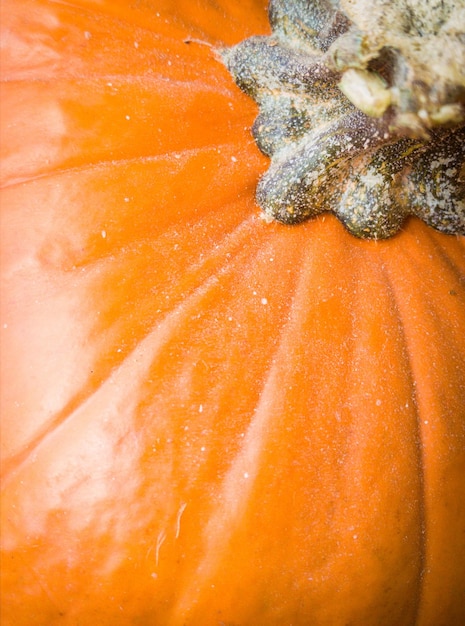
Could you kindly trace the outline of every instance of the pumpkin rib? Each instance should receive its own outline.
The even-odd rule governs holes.
[[[180,29],[181,33],[183,29],[172,20],[164,29],[169,32],[163,32],[163,20],[149,7],[147,12],[141,12],[140,17],[137,11],[131,10],[125,12],[124,17],[115,12],[116,2],[114,6],[104,5],[98,2],[79,2],[63,0],[46,0],[30,2],[26,1],[21,2],[24,7],[30,4],[34,7],[36,14],[40,16],[36,7],[42,4],[45,11],[54,14],[54,9],[58,13],[65,14],[65,19],[61,20],[68,28],[75,29],[80,20],[72,17],[82,18],[82,23],[100,26],[99,19],[104,21],[105,25],[102,29],[102,35],[107,34],[113,30],[107,23],[119,24],[123,31],[133,31],[134,27],[139,31],[144,31],[169,40],[173,30]],[[11,6],[15,8],[19,4],[14,0],[10,0]],[[5,12],[6,16],[14,15],[14,11]],[[127,18],[131,16],[135,18],[133,23]],[[124,11],[126,7],[124,2],[120,6]],[[153,23],[148,23],[147,18],[152,18]],[[3,0],[6,6],[9,0]],[[171,36],[172,40],[176,38]]]
[[[221,282],[222,277],[235,272],[234,258],[243,264],[245,245],[250,236],[257,219],[253,214],[241,221],[229,232],[224,235],[221,241],[216,242],[214,250],[203,258],[194,262],[188,267],[187,274],[190,280],[183,280],[182,296],[178,296],[178,302],[171,305],[169,310],[161,319],[157,319],[147,331],[145,335],[139,335],[135,347],[123,357],[117,366],[108,371],[100,381],[92,381],[90,377],[84,384],[83,389],[77,390],[58,414],[48,420],[34,436],[25,443],[22,449],[5,461],[2,470],[5,482],[19,470],[48,438],[79,411],[98,390],[101,386],[106,384],[113,373],[123,367],[126,359],[132,360],[134,351],[140,351],[140,345],[150,344],[150,336],[162,333],[166,342],[170,340],[169,330],[177,332],[176,319],[180,326],[182,318],[188,318],[191,313],[199,308],[202,300],[213,289],[217,289]],[[99,258],[94,264],[105,267],[107,258]],[[271,235],[264,230],[261,237],[266,240]],[[104,363],[107,355],[103,354],[101,358]],[[94,271],[98,273],[100,268],[95,266]],[[103,370],[102,366],[96,365],[96,369]],[[259,246],[257,254],[261,253]],[[208,272],[205,277],[205,267]]]
[[[290,423],[295,421],[298,416],[292,416],[292,408],[286,406],[288,395],[287,384],[294,378],[288,370],[294,362],[302,363],[303,356],[296,361],[297,357],[293,354],[295,349],[300,346],[295,346],[294,340],[295,336],[302,336],[302,341],[306,341],[304,328],[301,327],[301,322],[300,317],[303,305],[306,309],[308,305],[309,289],[313,292],[315,289],[316,285],[314,285],[312,279],[318,271],[317,267],[313,267],[314,263],[313,260],[315,256],[319,259],[325,255],[321,254],[322,250],[316,251],[312,249],[313,247],[309,240],[304,247],[305,251],[304,258],[296,267],[299,268],[296,273],[300,274],[302,287],[300,297],[296,295],[294,297],[295,323],[299,325],[299,329],[292,329],[292,322],[288,320],[287,325],[280,331],[280,344],[282,352],[282,359],[279,361],[274,357],[275,368],[279,368],[281,374],[276,376],[279,382],[274,388],[275,393],[282,395],[282,408],[281,412],[277,406],[273,407],[275,426],[270,428],[276,432],[284,432],[284,421],[281,428],[275,423],[288,420]],[[202,597],[197,600],[193,599],[190,595],[190,592],[186,592],[186,596],[181,604],[182,610],[179,614],[175,613],[175,618],[173,618],[173,623],[178,623],[184,619],[184,615],[183,611],[187,611],[187,606],[191,603],[195,603],[192,607],[193,613],[187,623],[192,624],[198,623],[199,616],[203,614],[202,611],[208,607],[209,603],[213,601],[215,607],[217,601],[211,598],[209,592],[210,586],[208,583],[208,571],[202,575],[206,577],[204,585],[198,585],[202,590]],[[215,529],[219,533],[220,541],[227,542],[227,538],[226,529],[234,535],[236,531],[235,532],[234,525],[230,530],[228,524],[225,525],[225,535],[223,536],[220,530],[223,526],[220,520],[221,512],[223,508],[223,498],[218,498],[217,502],[219,502],[220,509],[218,512],[218,503],[215,508],[215,509],[208,517],[211,521],[212,527],[206,527],[205,532],[205,537],[209,538],[215,535]],[[224,554],[223,559],[231,558],[231,552],[225,549],[223,549],[219,544],[218,546],[211,548],[212,554],[208,556],[209,549],[207,550],[206,563],[211,563],[213,568],[216,561],[215,553]],[[309,407],[309,419],[311,416],[311,421],[308,422],[308,427],[311,431],[313,420],[317,425],[319,424],[314,406],[311,410]],[[312,389],[317,390],[324,397],[324,390],[319,387],[316,380],[312,381],[310,378],[307,382],[308,382]],[[263,472],[263,470],[267,465],[266,458],[276,458],[272,456],[269,457],[270,452],[267,452],[265,457],[260,464],[260,472]],[[250,617],[247,613],[241,614],[241,618],[239,618],[239,623],[249,623]],[[234,600],[225,599],[224,604],[227,606],[233,606],[238,603],[238,598],[232,599]],[[221,567],[214,576],[214,572],[210,572],[210,576],[212,577],[212,581],[218,581],[218,577],[221,576]],[[272,619],[268,614],[267,618],[263,613],[262,620],[254,623],[261,624],[271,623],[265,619]],[[195,570],[192,574],[193,579],[198,582],[200,580],[199,571]],[[247,527],[249,531],[249,535],[253,538],[254,532],[249,520]],[[309,599],[307,603],[308,615],[313,615],[313,611],[311,608],[311,602]],[[304,594],[305,590],[309,583],[305,579],[302,582],[302,594]],[[352,367],[352,357],[348,357],[346,365],[348,368]],[[282,524],[282,520],[280,518],[280,513],[276,512],[276,522]],[[267,447],[267,437],[262,440],[264,451]],[[262,574],[265,579],[270,574],[265,569]],[[312,561],[312,556],[310,552],[307,557],[310,562]],[[266,594],[266,590],[257,590],[258,594],[262,593]],[[247,479],[248,480],[252,480],[253,470]],[[306,277],[302,273],[302,267],[306,267],[305,273]],[[347,377],[350,390],[352,386],[350,383],[350,377]],[[342,249],[339,256],[344,257],[344,251]],[[368,255],[366,259],[366,263],[369,263],[370,255]],[[211,615],[207,612],[208,616],[213,620],[213,611]],[[349,465],[347,470],[351,476],[351,470]],[[321,373],[316,374],[317,379],[321,377]],[[296,558],[303,558],[303,554],[298,556],[296,554]],[[315,243],[319,238],[315,238],[311,240]],[[234,481],[232,481],[232,489],[234,493]],[[288,332],[288,340],[285,339],[286,332]],[[376,256],[375,254],[372,260],[376,262]],[[359,412],[359,419],[362,419],[362,414]],[[331,241],[328,244],[329,249],[331,249]],[[279,464],[275,464],[278,471],[279,469]],[[280,623],[279,618],[276,622],[270,622],[272,623]],[[321,398],[321,404],[323,407],[323,398]],[[344,402],[341,397],[338,402]],[[337,524],[333,530],[334,533],[337,528]],[[296,389],[296,394],[300,394],[297,388]],[[333,232],[340,232],[337,228]],[[331,623],[329,622],[323,621],[320,623]],[[270,357],[269,364],[273,361]],[[291,514],[292,509],[290,509],[288,514]],[[309,351],[308,355],[310,358],[311,352]],[[245,516],[239,516],[240,520]],[[252,558],[251,554],[246,558]],[[225,563],[222,561],[223,567],[225,567]],[[327,415],[328,419],[333,416]],[[355,278],[355,285],[358,282]],[[363,296],[363,289],[360,295]],[[381,419],[381,415],[379,413],[379,419]],[[358,444],[355,440],[354,445]],[[227,593],[229,599],[229,590]],[[175,622],[177,617],[179,621]],[[295,623],[301,623],[299,620]],[[240,470],[236,471],[240,474]],[[311,501],[311,497],[309,494],[309,498]],[[240,557],[236,557],[238,561]],[[198,605],[196,609],[194,605]],[[328,234],[327,229],[325,234]],[[311,481],[310,476],[308,481]],[[247,516],[244,517],[247,521]],[[220,565],[215,566],[220,568]],[[287,418],[284,416],[288,414]],[[236,582],[240,585],[239,581]],[[355,349],[355,343],[353,347]],[[289,377],[291,380],[287,380]],[[324,247],[324,245],[319,247]],[[335,598],[333,598],[334,603]]]
[[[447,484],[454,485],[465,470],[463,451],[465,447],[465,411],[459,395],[447,395],[447,383],[440,383],[441,378],[434,374],[435,367],[452,387],[465,389],[465,357],[461,347],[465,325],[465,301],[463,289],[457,289],[457,295],[450,295],[448,284],[455,287],[463,279],[464,273],[449,257],[442,260],[443,271],[436,273],[433,280],[419,270],[421,266],[420,247],[414,246],[411,260],[407,251],[401,250],[400,254],[405,257],[402,264],[403,276],[399,276],[399,268],[390,264],[387,279],[396,291],[396,300],[407,338],[407,350],[415,383],[414,391],[417,396],[419,436],[423,458],[422,466],[425,531],[423,535],[425,562],[421,579],[423,589],[418,608],[418,625],[443,623],[439,608],[441,599],[448,598],[450,603],[463,592],[460,581],[465,578],[465,567],[462,563],[454,575],[448,568],[446,562],[464,549],[460,521],[463,517],[463,511],[454,516],[457,526],[454,531],[445,519],[454,503],[455,496],[444,488]],[[421,255],[440,254],[442,239],[438,233],[427,229],[427,235],[422,242]],[[442,337],[448,337],[447,359],[440,349]],[[452,623],[460,623],[459,602],[455,609],[457,616],[451,613]],[[464,239],[457,239],[457,250],[463,249]],[[422,299],[413,298],[416,291],[422,293]],[[444,556],[447,549],[449,557]]]
[[[2,74],[1,84],[9,84],[48,83],[52,84],[58,81],[92,81],[118,79],[123,80],[127,75],[129,84],[138,82],[156,80],[171,80],[180,82],[197,81],[208,84],[208,75],[204,68],[206,63],[216,64],[220,65],[215,53],[211,51],[200,53],[197,58],[193,57],[191,64],[186,67],[181,64],[168,64],[159,58],[162,54],[170,61],[172,57],[181,56],[182,48],[186,45],[174,38],[172,43],[179,47],[178,53],[174,50],[166,50],[166,41],[164,37],[160,41],[160,50],[155,49],[152,54],[146,61],[147,68],[141,67],[139,74],[132,66],[128,68],[95,68],[90,72],[87,66],[77,69],[71,68],[67,64],[63,69],[55,68],[51,71],[44,71],[48,68],[33,71],[26,68],[7,68]],[[225,87],[229,86],[228,74],[222,65],[222,70],[215,78],[215,83],[219,84],[224,83]],[[141,59],[136,59],[136,62],[142,63]],[[233,93],[233,83],[230,89]]]
[[[185,43],[186,39],[200,40],[205,39],[210,46],[223,46],[227,43],[224,38],[206,31],[212,30],[212,18],[206,16],[203,27],[193,25],[192,20],[175,24],[175,20],[168,18],[154,18],[155,13],[151,7],[139,14],[137,10],[125,11],[124,16],[115,15],[114,7],[102,6],[96,3],[89,7],[86,3],[66,3],[46,2],[42,8],[48,13],[52,13],[58,25],[67,29],[66,45],[70,51],[80,47],[82,56],[87,62],[82,69],[87,77],[92,76],[103,57],[106,67],[110,55],[113,63],[126,63],[128,54],[136,60],[141,72],[153,71],[154,66],[160,69],[156,54],[171,62],[189,45],[190,62],[183,70],[188,72],[197,56],[199,61],[205,57],[207,46]],[[31,65],[34,72],[43,54],[44,65],[42,72],[47,71],[51,79],[60,75],[57,65],[62,58],[70,57],[62,69],[67,75],[76,76],[72,68],[74,63],[82,63],[79,55],[63,54],[63,40],[43,39],[44,24],[40,20],[36,2],[30,3],[22,2],[22,5],[32,4],[33,9],[17,8],[18,3],[12,2],[12,7],[4,12],[4,19],[9,25],[5,32],[15,32],[16,38],[23,31],[14,21],[17,12],[21,21],[22,11],[28,11],[29,19],[33,19],[37,15],[37,29],[40,34],[34,42],[35,53],[33,58],[29,58],[23,71],[30,72]],[[52,61],[49,56],[50,50],[58,51]],[[137,19],[133,25],[127,20],[130,15]],[[121,44],[113,50],[109,50],[116,40]],[[162,14],[163,8],[159,2],[158,13]],[[113,39],[108,39],[108,32],[114,33]],[[121,46],[126,50],[126,55],[121,55]],[[219,27],[213,20],[213,31]],[[13,57],[10,61],[14,64],[19,59]],[[138,35],[137,39],[130,41],[134,35]],[[26,47],[31,46],[31,42],[27,40]],[[234,41],[239,39],[243,31],[242,24],[242,32]],[[127,7],[121,5],[124,12]],[[134,34],[134,26],[138,30]],[[6,36],[7,46],[9,41]]]
[[[399,394],[398,399],[377,414],[375,418],[382,424],[389,424],[390,417],[397,428],[404,422],[418,426],[418,408],[415,400],[413,371],[409,353],[407,337],[402,319],[398,317],[398,307],[397,296],[386,277],[386,272],[390,264],[390,259],[386,267],[383,261],[383,245],[373,242],[373,247],[366,248],[374,253],[373,257],[368,257],[359,263],[362,268],[364,263],[373,263],[373,269],[368,274],[364,271],[360,277],[359,282],[370,286],[368,293],[363,289],[359,297],[360,301],[358,306],[354,303],[354,315],[358,322],[354,327],[354,332],[358,332],[358,341],[354,346],[360,354],[352,358],[354,372],[358,370],[356,365],[363,357],[364,346],[369,345],[372,352],[378,353],[379,363],[371,367],[379,372],[372,371],[371,377],[378,377],[379,394],[389,381],[394,385],[393,396]],[[412,454],[412,474],[420,471],[416,482],[411,486],[416,488],[410,492],[409,497],[420,501],[414,505],[418,512],[415,519],[419,527],[409,539],[415,545],[419,542],[419,550],[414,553],[418,562],[415,570],[416,582],[409,587],[409,594],[419,602],[421,595],[421,581],[422,562],[421,547],[423,538],[421,532],[423,521],[423,491],[421,475],[421,458],[422,450],[418,448],[420,442],[412,433],[409,427],[404,434],[399,427],[399,437],[409,434],[404,439],[414,439],[409,449],[403,449],[401,438],[399,442],[399,448],[393,454],[392,460],[386,459],[388,463],[395,463],[396,455]],[[364,335],[362,331],[367,322],[364,318],[371,319],[375,313],[366,308],[366,298],[370,296],[371,289],[379,289],[377,306],[384,312],[384,316],[377,313],[379,327],[378,332],[386,332],[386,338],[381,347],[371,343],[373,339]],[[405,396],[409,401],[403,408],[400,392],[396,387],[397,379],[388,373],[391,368],[402,372],[402,383],[405,387]],[[380,472],[383,472],[383,442],[378,442],[379,450],[377,460]],[[357,381],[356,374],[346,378],[350,389],[356,389]],[[391,504],[394,510],[398,506],[397,493]],[[355,436],[352,451],[361,445]],[[352,471],[349,457],[346,469],[350,476]],[[392,332],[389,323],[384,321],[392,319]],[[402,469],[399,465],[397,473],[402,475]],[[396,481],[395,472],[389,480]],[[357,392],[363,397],[363,387]],[[391,577],[396,577],[396,571],[391,571]],[[381,397],[383,401],[380,407],[384,406],[385,398]],[[377,388],[372,384],[375,394]],[[375,318],[370,322],[375,325]],[[384,322],[388,328],[383,329]],[[362,416],[362,406],[359,414]]]
[[[5,190],[48,179],[53,180],[64,175],[73,174],[84,174],[88,172],[93,172],[97,173],[102,172],[106,169],[116,167],[124,167],[132,165],[155,164],[179,162],[179,160],[197,156],[202,154],[220,153],[225,149],[231,149],[231,153],[240,154],[240,149],[237,144],[232,143],[221,143],[189,148],[145,156],[111,159],[104,159],[86,164],[57,167],[50,171],[40,173],[34,176],[5,182],[0,182],[0,189]]]
[[[462,272],[461,261],[462,260],[458,254],[456,259],[452,254],[452,251],[443,242],[435,240],[435,253],[438,259],[440,258],[443,265],[447,267],[452,275],[457,277],[456,283],[457,287],[465,283],[465,278]],[[462,248],[462,250],[458,252],[465,257],[465,237],[457,237],[457,248]]]
[[[29,105],[27,100],[20,103],[11,102],[14,112],[9,121],[9,127],[5,126],[5,141],[9,141],[9,135],[14,132],[16,139],[9,142],[11,151],[16,148],[10,159],[7,153],[3,161],[2,181],[8,180],[14,171],[15,180],[28,176],[31,170],[40,174],[54,169],[59,170],[84,164],[115,161],[164,154],[168,149],[170,152],[216,145],[215,141],[222,143],[221,136],[244,134],[245,121],[240,111],[233,125],[230,119],[220,118],[205,131],[195,125],[195,120],[205,114],[205,108],[199,109],[196,104],[196,95],[186,96],[183,87],[169,86],[171,94],[168,99],[158,89],[152,90],[148,84],[141,94],[142,99],[149,98],[153,106],[159,106],[160,110],[157,117],[152,120],[153,135],[148,134],[145,119],[147,111],[134,100],[128,103],[120,91],[117,96],[109,93],[113,87],[101,86],[98,95],[89,96],[94,102],[92,107],[81,104],[74,105],[71,111],[62,112],[49,130],[45,141],[43,127],[48,117],[53,116],[61,97],[46,90],[36,104],[35,114],[18,120],[24,107]],[[219,108],[230,113],[228,103],[230,99],[221,93],[215,99]],[[177,107],[175,120],[166,118],[163,113],[176,106],[176,97],[182,99],[183,107]],[[27,151],[23,138],[31,134],[38,137],[37,144]],[[136,141],[139,135],[140,145],[136,144],[139,154],[134,153],[135,148],[124,139],[131,137]],[[94,135],[110,137],[97,144],[93,141]],[[167,132],[169,124],[175,124],[176,131]],[[190,142],[186,145],[185,133],[190,133]],[[84,133],[80,127],[84,122],[88,127]],[[85,91],[89,93],[93,91],[88,85]],[[33,89],[31,95],[32,99],[37,90]],[[187,114],[190,121],[184,122]],[[164,81],[165,87],[170,83]],[[212,103],[204,105],[210,107]]]
[[[171,333],[177,331],[180,317],[187,316],[191,313],[191,309],[195,311],[199,302],[208,290],[216,285],[216,274],[212,274],[210,280],[206,280],[200,287],[184,299],[166,315],[165,319],[157,325],[143,337],[139,339],[137,344],[131,352],[96,385],[72,398],[66,407],[65,406],[58,416],[49,421],[33,439],[27,442],[24,450],[8,460],[10,462],[3,469],[3,484],[7,488],[9,480],[14,479],[15,475],[30,458],[38,453],[42,444],[48,445],[49,437],[59,436],[61,426],[67,427],[67,423],[75,419],[76,415],[80,413],[90,399],[99,394],[99,390],[109,384],[113,374],[117,374],[120,369],[127,369],[134,360],[134,352],[138,355],[142,354],[152,363],[154,354],[149,350],[145,350],[147,345],[160,343],[158,347],[153,347],[152,350],[162,349],[165,342],[170,340]],[[140,356],[137,361],[141,361]]]
[[[226,472],[221,479],[221,483],[215,495],[215,504],[208,518],[207,526],[203,530],[204,551],[201,560],[189,576],[190,582],[174,606],[170,621],[173,626],[182,623],[194,623],[190,614],[195,608],[204,590],[209,588],[209,579],[214,579],[215,575],[221,575],[221,555],[227,553],[228,534],[223,531],[225,527],[234,526],[235,520],[243,518],[255,488],[256,473],[261,464],[259,456],[263,455],[270,429],[270,420],[275,421],[279,418],[270,414],[270,407],[281,393],[282,367],[289,357],[289,349],[292,345],[294,333],[294,325],[299,323],[299,303],[301,299],[297,295],[305,284],[305,271],[302,266],[298,272],[297,286],[289,306],[289,313],[285,316],[287,320],[279,332],[279,341],[270,360],[265,376],[260,383],[260,391],[257,404],[244,432],[241,444]]]
[[[425,572],[428,565],[427,552],[428,531],[425,487],[425,448],[423,439],[422,416],[417,396],[415,370],[408,333],[405,324],[405,317],[404,308],[401,304],[402,299],[398,292],[387,268],[383,267],[383,271],[388,289],[391,295],[394,306],[400,320],[399,329],[402,336],[402,341],[405,347],[404,352],[408,361],[408,369],[404,372],[404,376],[408,377],[411,390],[411,398],[416,418],[416,436],[418,443],[418,455],[419,491],[420,526],[418,530],[419,544],[419,567],[417,591],[414,598],[413,626],[421,626],[420,620],[424,590],[424,582]]]
[[[59,432],[57,429],[55,436],[59,436]],[[230,266],[229,268],[225,268],[225,271],[230,271]],[[50,445],[50,441],[44,443],[49,446]],[[266,231],[263,231],[263,233],[267,236],[268,236],[268,232],[267,234]],[[195,306],[194,305],[193,310],[195,310]],[[176,324],[178,324],[179,320],[178,321]],[[187,311],[186,314],[188,313]],[[140,346],[139,347],[140,349]]]
[[[81,83],[86,85],[108,86],[107,81],[113,81],[115,89],[122,86],[137,87],[141,86],[146,87],[150,91],[164,85],[175,91],[177,89],[186,91],[190,88],[196,91],[195,97],[205,92],[207,98],[210,94],[228,97],[230,99],[235,99],[234,88],[225,80],[223,85],[219,81],[213,85],[209,84],[204,78],[187,78],[183,79],[160,75],[143,75],[142,80],[140,75],[134,74],[113,73],[99,74],[92,77],[84,74],[60,77],[43,78],[39,76],[34,78],[14,78],[2,80],[0,84],[16,89],[28,85],[50,88],[64,86],[68,84],[79,87]]]
[[[121,245],[127,246],[123,236],[131,227],[137,246],[141,240],[158,233],[170,225],[175,228],[183,219],[191,224],[201,216],[210,223],[209,230],[213,229],[215,222],[211,212],[221,217],[228,231],[231,218],[234,224],[245,215],[251,215],[252,200],[243,208],[235,187],[233,171],[229,166],[228,173],[233,187],[227,191],[223,188],[220,193],[215,189],[212,199],[208,193],[208,185],[199,180],[203,195],[199,196],[193,211],[191,200],[197,192],[192,190],[177,199],[179,213],[167,211],[174,191],[168,186],[165,196],[151,194],[149,186],[144,193],[139,186],[139,176],[150,176],[156,186],[161,174],[151,166],[170,167],[172,176],[184,174],[186,166],[192,163],[198,168],[199,150],[190,152],[184,160],[167,160],[163,157],[140,164],[134,162],[130,168],[125,165],[118,168],[118,177],[115,176],[115,165],[109,164],[114,182],[119,177],[124,184],[116,199],[111,187],[100,197],[107,207],[105,211],[99,210],[88,214],[85,230],[77,240],[75,235],[79,227],[80,196],[76,194],[72,180],[73,172],[60,174],[49,179],[36,180],[4,191],[5,198],[4,224],[11,224],[12,228],[17,220],[29,221],[50,192],[54,191],[56,204],[49,204],[50,214],[42,220],[40,231],[31,233],[31,240],[24,236],[21,242],[22,257],[36,256],[45,267],[53,267],[68,272],[87,265],[89,260],[115,254]],[[48,234],[52,221],[59,223],[62,237],[70,239],[61,255],[47,253]],[[86,173],[87,179],[80,178],[79,190],[95,188],[94,175],[110,177],[110,171],[105,167],[96,171],[90,167]],[[110,247],[102,240],[101,231],[118,215],[118,222],[109,229]],[[145,217],[148,210],[153,211],[154,218],[150,230],[136,224]],[[3,268],[8,267],[10,254],[18,250],[18,242],[12,251],[10,246],[3,246]],[[144,204],[135,215],[132,210],[133,202],[144,200]],[[253,185],[254,169],[246,174],[250,178],[248,188]],[[224,230],[217,221],[215,230],[218,235]],[[225,168],[230,156],[224,153],[223,157]],[[67,213],[62,215],[61,207],[68,206]],[[96,238],[96,246],[91,246],[91,236]],[[236,220],[236,207],[242,208]],[[214,149],[207,152],[213,156],[218,152]],[[116,204],[117,214],[111,202]],[[69,205],[70,197],[75,204]],[[229,208],[225,214],[224,205]],[[243,172],[239,168],[238,177]],[[169,237],[169,231],[164,235]]]

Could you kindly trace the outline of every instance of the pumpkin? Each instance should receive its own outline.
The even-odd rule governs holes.
[[[258,112],[255,103],[239,90],[214,50],[269,31],[265,0],[72,0],[2,0],[2,384],[2,531],[1,535],[2,619],[3,626],[153,625],[457,626],[465,622],[465,238],[441,234],[412,217],[395,237],[381,242],[355,239],[328,213],[296,226],[264,222],[254,201],[255,185],[270,163],[253,142],[249,131]]]

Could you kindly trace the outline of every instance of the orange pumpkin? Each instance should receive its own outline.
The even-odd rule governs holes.
[[[355,240],[333,217],[325,216],[295,227],[264,223],[254,202],[254,186],[268,165],[248,133],[258,110],[238,89],[212,48],[268,31],[265,0],[73,0],[72,4],[45,0],[2,0],[2,369],[2,626],[151,625],[459,626],[465,622],[465,239],[439,234],[412,218],[398,236],[384,242]]]

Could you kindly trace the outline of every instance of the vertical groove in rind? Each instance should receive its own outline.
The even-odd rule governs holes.
[[[415,367],[412,357],[412,352],[404,319],[405,311],[399,300],[399,296],[396,290],[388,269],[384,267],[384,274],[387,286],[390,292],[398,317],[400,323],[399,327],[401,331],[406,355],[409,365],[408,370],[412,401],[415,407],[418,450],[418,466],[420,482],[419,504],[421,520],[421,525],[419,529],[419,535],[421,550],[419,562],[420,564],[420,570],[418,573],[418,591],[415,604],[416,606],[415,612],[416,616],[412,626],[420,626],[419,618],[421,611],[424,583],[424,579],[427,566],[427,551],[428,533],[426,503],[425,492],[425,460],[421,421],[420,409],[417,398],[416,386]]]

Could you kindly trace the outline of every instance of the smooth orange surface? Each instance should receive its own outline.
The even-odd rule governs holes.
[[[2,532],[1,536],[2,626],[348,626],[463,626],[465,616],[465,239],[441,235],[412,219],[400,235],[386,242],[358,242],[329,215],[296,228],[264,223],[252,198],[257,179],[268,165],[254,145],[249,130],[256,113],[255,105],[239,91],[211,49],[268,30],[264,1],[152,0],[2,0],[1,171]]]

